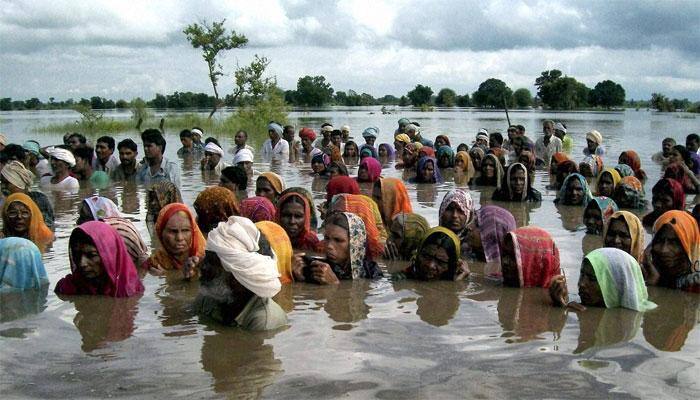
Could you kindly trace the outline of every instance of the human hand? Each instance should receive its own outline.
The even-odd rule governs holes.
[[[183,269],[183,277],[185,280],[189,280],[196,275],[197,269],[200,262],[200,258],[196,256],[192,256],[187,259],[184,264]]]
[[[399,251],[397,247],[393,241],[390,240],[386,242],[384,249],[384,258],[391,260],[396,260],[400,259],[400,256]]]
[[[460,260],[457,266],[454,279],[456,281],[465,280],[470,274],[470,270],[467,261],[463,260]]]
[[[339,280],[332,270],[329,264],[321,261],[314,261],[310,266],[312,274],[316,282],[320,284],[339,284]]]
[[[548,291],[554,305],[561,307],[566,307],[569,302],[568,299],[568,290],[565,277],[562,275],[556,275],[550,280],[549,287]]]
[[[301,252],[302,253],[294,253],[292,260],[292,272],[294,276],[295,281],[304,283],[305,279],[303,271],[306,266],[304,259],[305,253]]]

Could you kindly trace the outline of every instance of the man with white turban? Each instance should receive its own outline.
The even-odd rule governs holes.
[[[233,161],[233,166],[241,166],[244,168],[249,179],[251,179],[254,173],[253,166],[254,159],[254,155],[252,151],[246,148],[244,148],[239,150],[234,156]]]
[[[418,142],[425,146],[430,147],[434,147],[433,142],[427,139],[422,137],[420,127],[416,122],[411,122],[413,123],[408,124],[405,129],[405,133],[408,135],[412,142]]]
[[[48,198],[44,193],[37,191],[30,191],[34,181],[35,175],[29,170],[19,161],[13,160],[6,164],[0,172],[0,190],[5,197],[15,193],[23,193],[29,196],[36,203],[44,218],[46,225],[53,230],[54,224],[54,213],[53,208]]]
[[[331,142],[331,134],[334,129],[333,125],[329,123],[323,123],[320,130],[322,136],[316,139],[313,144],[314,147],[322,150],[326,148]]]
[[[582,152],[587,156],[592,155],[604,156],[605,150],[602,144],[603,138],[601,133],[596,130],[592,130],[586,134],[587,145]]]
[[[43,176],[40,181],[41,185],[51,190],[60,191],[76,191],[80,189],[79,181],[74,177],[70,176],[71,169],[76,165],[76,161],[72,152],[66,149],[57,147],[47,148],[47,151],[50,156],[50,163],[53,174],[52,176]]]
[[[236,325],[249,330],[268,330],[275,329],[287,324],[286,314],[272,298],[281,290],[280,276],[275,255],[266,239],[262,239],[260,232],[252,221],[244,217],[232,216],[209,233],[207,241],[205,258],[201,266],[200,292],[195,302],[195,308],[198,313],[208,315],[225,324]]]
[[[554,135],[562,141],[562,148],[565,153],[571,153],[573,146],[573,140],[571,136],[567,134],[567,129],[565,125],[561,122],[557,122],[554,127]]]
[[[208,142],[205,147],[204,157],[201,162],[201,167],[203,171],[213,171],[213,173],[217,175],[221,175],[222,170],[230,165],[223,161],[224,151],[220,146],[213,142]]]
[[[262,157],[265,162],[274,161],[289,161],[289,143],[285,140],[282,139],[283,127],[279,124],[275,122],[269,122],[267,129],[268,129],[269,139],[264,142],[262,149]]]

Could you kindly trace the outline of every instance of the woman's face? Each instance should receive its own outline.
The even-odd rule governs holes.
[[[352,145],[345,147],[345,156],[348,157],[357,157],[358,150],[356,146]]]
[[[681,153],[677,150],[673,149],[670,153],[669,158],[669,162],[672,163],[684,163],[683,157],[682,157]]]
[[[340,265],[345,265],[350,261],[349,250],[349,236],[347,230],[337,225],[326,225],[324,233],[324,242],[326,250],[326,258],[333,263]]]
[[[385,146],[380,146],[378,150],[378,155],[381,157],[386,157],[388,156],[388,152]]]
[[[163,230],[162,236],[162,243],[166,251],[173,256],[177,258],[183,256],[188,255],[192,242],[192,227],[188,216],[183,212],[177,212],[168,220]]]
[[[472,250],[476,252],[483,253],[483,245],[481,240],[480,229],[478,225],[478,221],[475,217],[467,226],[467,235],[466,240]]]
[[[472,162],[475,169],[476,171],[481,170],[481,157],[479,153],[473,153],[472,155],[471,153]]]
[[[595,142],[591,140],[587,139],[587,148],[591,154],[594,154],[598,146],[599,145]]]
[[[578,286],[580,299],[583,305],[597,307],[605,307],[604,299],[593,268],[588,260],[584,259],[581,269]]]
[[[597,207],[592,206],[585,209],[583,217],[583,221],[587,229],[587,233],[592,234],[600,234],[603,229],[603,222],[601,212]]]
[[[441,168],[447,168],[451,167],[450,162],[450,157],[447,155],[442,155],[440,158],[439,163]]]
[[[312,170],[316,173],[319,174],[325,171],[325,166],[323,162],[322,162],[315,161],[311,163]]]
[[[10,204],[7,209],[6,214],[8,225],[5,229],[10,233],[10,236],[27,237],[31,220],[31,213],[28,207],[19,202],[15,201]]]
[[[244,162],[239,162],[238,165],[243,167],[245,169],[248,180],[249,178],[250,180],[253,175],[253,162],[247,161],[242,161]]]
[[[583,187],[579,179],[573,179],[573,178],[568,181],[566,192],[566,205],[581,205],[583,201]]]
[[[424,182],[430,182],[434,183],[435,181],[434,177],[435,167],[433,161],[427,161],[422,172],[422,177]]]
[[[495,177],[495,172],[496,170],[494,162],[490,157],[482,162],[482,173],[485,177],[490,179]]]
[[[673,210],[674,203],[671,195],[664,193],[657,193],[653,195],[652,200],[653,210],[660,215],[667,211]]]
[[[85,222],[94,220],[95,219],[88,205],[84,202],[83,201],[81,207],[79,211],[79,216],[76,223],[79,225]]]
[[[516,287],[520,287],[520,281],[514,247],[512,240],[511,235],[506,235],[501,251],[501,266],[503,279],[503,283],[505,286]]]
[[[678,277],[689,272],[690,266],[690,262],[684,251],[681,243],[673,228],[669,224],[665,224],[656,234],[652,241],[652,251],[653,263],[664,281],[673,281]]]
[[[516,168],[510,176],[510,183],[511,189],[514,195],[520,196],[525,192],[526,188],[526,172],[521,168]]]
[[[304,230],[305,214],[305,210],[303,205],[293,201],[287,201],[283,206],[280,212],[280,224],[290,237],[296,237]]]
[[[610,220],[609,223],[607,232],[604,243],[605,247],[611,247],[619,249],[631,254],[632,238],[628,227],[623,218],[618,217]]]
[[[600,177],[598,184],[598,195],[601,196],[612,197],[614,190],[614,185],[612,176],[608,173],[603,173]]]
[[[421,249],[417,256],[416,263],[416,274],[418,279],[425,280],[450,279],[451,277],[446,276],[449,271],[449,256],[446,250],[435,244],[428,244]]]
[[[456,159],[456,163],[455,164],[456,168],[460,170],[464,170],[466,167],[464,160],[461,157]]]
[[[456,233],[461,232],[465,228],[467,221],[467,215],[455,202],[451,202],[447,207],[443,213],[440,217],[440,225]]]
[[[276,193],[268,179],[264,178],[258,178],[256,182],[256,196],[267,197],[274,205],[276,198]]]
[[[101,257],[97,249],[93,243],[77,243],[72,246],[71,253],[73,260],[78,272],[86,279],[95,283],[104,282],[107,278]]]
[[[437,149],[442,146],[446,145],[446,143],[442,137],[437,137],[435,141],[435,149]]]
[[[234,193],[238,190],[238,185],[230,181],[229,179],[222,175],[220,178],[220,181],[219,186],[227,189]]]
[[[364,165],[363,165],[359,167],[358,172],[358,180],[364,182],[366,182],[370,180],[367,167]]]

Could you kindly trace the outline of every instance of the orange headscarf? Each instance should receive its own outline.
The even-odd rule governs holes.
[[[240,215],[240,211],[238,201],[236,195],[231,191],[219,186],[205,188],[197,197],[193,205],[196,211],[199,225],[206,229],[206,227],[215,228],[218,223],[227,221],[230,216],[236,215]]]
[[[151,256],[147,262],[152,266],[157,266],[164,269],[180,269],[184,266],[180,262],[173,258],[162,245],[163,231],[168,221],[178,212],[184,212],[187,216],[190,222],[192,235],[192,240],[189,253],[189,257],[196,256],[200,258],[204,256],[206,241],[199,228],[192,213],[186,205],[181,203],[171,203],[164,207],[159,214],[155,226],[156,234],[161,245]]]
[[[380,180],[382,201],[382,215],[386,217],[388,223],[392,221],[394,216],[400,213],[413,213],[412,208],[406,187],[402,181],[396,178],[384,178]]]
[[[285,230],[279,224],[269,221],[260,221],[255,223],[256,227],[264,234],[276,256],[280,282],[283,284],[288,284],[294,281],[292,270],[292,261],[293,251],[291,242]]]
[[[42,253],[46,250],[45,249],[54,239],[54,234],[46,225],[44,221],[43,215],[34,201],[27,195],[23,193],[14,193],[7,197],[2,210],[4,233],[7,234],[7,228],[9,224],[6,216],[9,205],[15,202],[19,202],[29,209],[31,215],[28,232],[28,239],[35,243]]]
[[[368,255],[372,260],[383,253],[383,246],[382,239],[379,227],[384,231],[384,236],[386,234],[381,221],[381,216],[377,222],[372,206],[377,209],[376,203],[367,197],[362,195],[344,194],[338,194],[333,197],[330,209],[334,211],[353,213],[360,217],[364,223],[367,236]]]
[[[664,225],[668,224],[672,227],[678,238],[690,262],[692,271],[696,272],[700,272],[700,230],[697,223],[690,213],[679,210],[672,210],[664,213],[656,220],[653,230],[656,234]]]

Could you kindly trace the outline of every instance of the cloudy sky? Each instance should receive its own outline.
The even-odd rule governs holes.
[[[628,98],[649,98],[652,92],[662,92],[671,97],[700,99],[700,0],[684,1],[514,1],[363,0],[347,1],[313,0],[200,1],[22,1],[0,0],[0,96],[25,99],[31,97],[66,99],[98,95],[110,98],[152,97],[156,92],[191,91],[211,92],[205,65],[199,52],[189,46],[181,30],[192,21],[227,19],[227,25],[250,38],[247,48],[229,52],[220,62],[229,73],[239,64],[248,64],[255,53],[272,59],[269,70],[283,88],[292,89],[301,75],[324,75],[336,90],[352,89],[378,96],[404,94],[419,83],[431,86],[435,92],[447,86],[461,93],[472,93],[483,80],[493,77],[503,80],[513,89],[525,87],[534,92],[533,81],[544,70],[559,69],[592,87],[598,82],[608,78],[624,85]],[[231,93],[233,79],[231,75],[221,78],[222,93]]]

